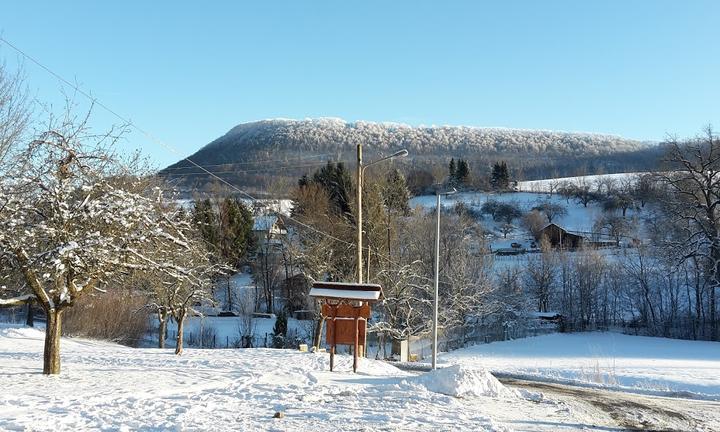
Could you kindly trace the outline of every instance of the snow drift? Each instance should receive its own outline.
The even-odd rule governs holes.
[[[457,364],[449,367],[437,369],[417,378],[417,383],[423,386],[430,391],[456,397],[480,397],[482,396],[504,398],[514,398],[515,394],[512,390],[508,389],[486,370],[478,367]]]

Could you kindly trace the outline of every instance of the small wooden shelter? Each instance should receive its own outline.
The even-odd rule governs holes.
[[[319,299],[322,303],[321,315],[327,321],[326,332],[326,340],[330,347],[330,371],[334,369],[334,358],[337,345],[353,345],[353,372],[357,371],[359,352],[365,352],[366,346],[367,321],[370,317],[371,310],[370,305],[380,299],[382,290],[381,286],[376,284],[368,284],[329,282],[314,282],[308,296]]]
[[[543,228],[540,233],[539,238],[546,237],[550,243],[552,247],[563,249],[575,249],[580,248],[585,240],[583,236],[571,232],[554,223],[550,223]]]

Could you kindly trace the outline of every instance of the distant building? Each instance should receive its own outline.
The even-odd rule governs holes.
[[[265,246],[276,244],[280,245],[282,240],[287,234],[287,230],[281,218],[274,214],[270,214],[268,215],[264,215],[256,216],[254,220],[253,233],[257,244],[259,248]]]
[[[550,223],[541,229],[539,237],[541,238],[546,237],[552,247],[566,249],[576,249],[581,247],[587,240],[581,235],[573,233],[565,229],[554,223]]]

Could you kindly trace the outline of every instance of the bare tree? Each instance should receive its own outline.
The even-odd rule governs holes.
[[[161,198],[157,190],[154,197],[143,194],[143,182],[129,174],[126,166],[120,164],[110,148],[119,135],[112,132],[98,136],[91,135],[86,127],[87,117],[78,122],[68,114],[58,122],[52,119],[48,128],[15,157],[11,173],[0,181],[0,216],[5,222],[0,234],[0,257],[22,276],[28,291],[23,295],[4,300],[5,305],[35,300],[44,309],[47,318],[43,372],[48,375],[60,373],[60,338],[62,326],[62,312],[82,296],[93,291],[99,291],[112,280],[112,276],[121,270],[152,266],[174,273],[183,271],[172,263],[155,262],[143,253],[158,240],[170,241],[178,249],[186,246],[185,239],[162,214],[157,214],[154,202]]]
[[[542,253],[534,255],[528,258],[528,262],[527,271],[525,277],[525,284],[531,291],[537,299],[537,308],[539,312],[547,312],[549,307],[551,294],[554,290],[556,274],[556,266],[554,256],[551,251],[551,247],[547,239],[542,239],[540,244]]]
[[[4,63],[0,63],[0,174],[5,174],[2,170],[3,166],[11,152],[11,150],[19,145],[27,129],[30,118],[30,110],[27,91],[24,85],[22,72],[10,73]]]
[[[709,125],[702,135],[687,141],[669,140],[669,153],[664,160],[671,170],[655,174],[655,178],[667,192],[664,200],[666,209],[672,216],[681,232],[678,240],[668,239],[669,244],[683,251],[681,260],[692,258],[702,263],[707,285],[709,301],[709,315],[711,339],[718,340],[717,299],[717,290],[720,283],[720,140]]]
[[[532,210],[538,211],[542,213],[546,216],[548,223],[552,223],[554,219],[558,217],[563,216],[567,214],[566,208],[562,205],[553,202],[549,201],[542,202],[533,207]]]

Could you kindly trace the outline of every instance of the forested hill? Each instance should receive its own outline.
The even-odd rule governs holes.
[[[574,174],[573,169],[581,168],[587,172],[638,169],[644,158],[643,154],[653,147],[646,143],[611,135],[534,130],[456,126],[413,127],[397,123],[349,122],[339,119],[322,118],[302,120],[273,119],[240,124],[189,157],[195,162],[236,181],[242,178],[245,185],[255,186],[259,179],[286,175],[290,177],[311,167],[313,160],[319,164],[328,160],[352,161],[356,144],[363,144],[366,155],[370,158],[390,153],[401,148],[408,148],[411,157],[400,163],[426,166],[436,164],[443,165],[452,157],[461,157],[473,162],[475,167],[483,169],[493,160],[508,159],[512,169],[522,171],[525,178],[540,176],[547,171],[560,171],[564,174]],[[181,161],[161,171],[162,175],[173,177],[187,185],[207,183],[207,175],[199,171],[186,161]]]

